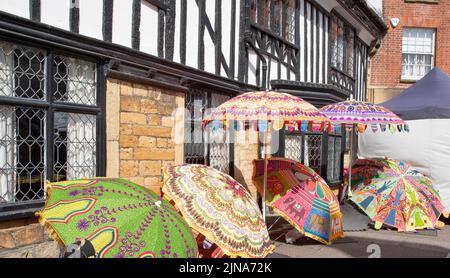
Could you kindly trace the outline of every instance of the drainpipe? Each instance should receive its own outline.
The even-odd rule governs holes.
[[[267,65],[267,61],[266,59],[252,41],[247,35],[244,39],[245,47],[248,52],[249,47],[250,48],[251,48],[261,60],[262,64],[262,83],[263,89],[268,89],[267,74],[267,69],[268,69]]]

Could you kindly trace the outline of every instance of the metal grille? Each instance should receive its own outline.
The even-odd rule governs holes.
[[[322,140],[322,134],[307,134],[296,132],[285,135],[285,148],[284,152],[286,158],[292,159],[312,168],[318,173],[320,173],[321,164]]]
[[[225,173],[229,173],[229,152],[230,144],[227,143],[227,138],[230,134],[222,129],[218,131],[209,133],[213,140],[210,141],[209,146],[209,162],[211,166]],[[214,108],[225,102],[231,98],[226,95],[211,93],[211,107]]]
[[[95,176],[96,156],[96,117],[92,115],[59,112],[55,113],[54,126],[55,135],[54,144],[54,178],[57,180],[70,180]]]
[[[55,101],[67,102],[88,105],[96,105],[96,67],[95,63],[63,56],[54,56],[54,64],[55,68],[54,79],[55,83],[54,94]]]
[[[0,95],[4,96],[37,99],[45,99],[45,55],[43,51],[33,48],[25,47],[4,42],[0,42]]]
[[[4,106],[0,106],[0,194],[0,201],[9,202],[35,200],[40,200],[45,197],[43,183],[45,179],[46,168],[45,163],[45,126],[46,114],[45,110],[20,107]]]
[[[190,90],[186,97],[186,102],[185,106],[187,111],[187,116],[185,120],[185,145],[184,150],[185,162],[189,164],[206,164],[206,150],[203,138],[202,121],[202,117],[203,113],[207,107],[206,98],[206,94],[200,91],[196,90]]]
[[[341,159],[342,147],[342,138],[341,136],[333,135],[330,134],[328,138],[328,158],[327,177],[328,181],[334,182],[335,181],[339,181],[341,178],[341,163],[342,163]]]
[[[298,135],[286,135],[285,138],[285,157],[294,160],[301,162],[302,162],[303,159],[302,154],[303,149],[302,145],[302,137]]]
[[[213,108],[218,106],[230,98],[229,96],[210,92],[199,89],[191,89],[186,97],[186,108],[188,117],[185,120],[185,162],[191,164],[206,164],[219,170],[226,173],[230,173],[229,162],[230,144],[227,143],[228,132],[222,130],[216,131],[209,129],[203,131],[202,124],[202,119],[204,111],[208,108]]]
[[[322,135],[305,135],[305,156],[304,163],[307,167],[308,166],[314,170],[318,173],[320,173],[322,153]]]

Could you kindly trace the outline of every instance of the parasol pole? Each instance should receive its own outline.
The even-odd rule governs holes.
[[[347,198],[349,198],[352,196],[351,187],[352,166],[353,164],[353,144],[354,130],[355,124],[353,123],[351,128],[350,141],[350,146],[349,157],[350,155],[349,164],[349,168],[348,183]],[[353,94],[350,95],[350,100],[353,100]]]
[[[352,195],[351,188],[352,167],[353,163],[353,146],[354,128],[355,124],[352,124],[351,132],[350,137],[350,147],[349,155],[350,157],[349,162],[349,166],[348,183],[348,187],[347,196],[349,199]]]
[[[267,163],[268,165],[267,156],[267,139],[268,131],[267,129],[264,133],[263,141],[264,151],[264,174],[263,193],[263,198],[262,203],[263,215],[264,223],[266,223],[266,200],[267,180]]]

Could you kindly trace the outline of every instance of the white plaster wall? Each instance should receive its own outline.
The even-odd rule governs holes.
[[[114,0],[113,15],[112,34],[112,42],[118,44],[129,47],[131,47],[131,41],[132,19],[132,0]]]
[[[69,26],[70,2],[69,0],[41,0],[41,22],[57,27],[62,29],[69,30]]]
[[[205,71],[212,73],[215,73],[215,47],[213,42],[213,38],[210,35],[206,27],[205,26],[204,35],[204,45],[205,49],[204,56],[204,61]],[[215,1],[205,1],[205,10],[210,22],[214,31],[215,25]],[[229,15],[224,12],[222,14],[223,18]],[[224,41],[222,41],[222,44],[227,43]]]
[[[79,10],[80,14],[79,31],[80,34],[102,40],[103,38],[102,28],[103,0],[79,0]]]
[[[158,54],[158,8],[148,3],[149,2],[141,1],[141,18],[139,30],[140,30],[140,50],[147,53],[157,56]]]
[[[197,6],[195,0],[187,0],[187,10],[186,45],[186,64],[191,67],[198,68],[198,26],[199,22],[198,19],[199,15],[199,11]]]
[[[29,9],[29,0],[16,0],[12,1],[8,0],[1,0],[0,3],[0,10],[9,13],[26,18],[30,18]]]

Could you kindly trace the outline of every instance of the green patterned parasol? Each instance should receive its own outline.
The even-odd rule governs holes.
[[[51,229],[53,237],[65,245],[69,245],[79,239],[88,239],[95,248],[95,257],[102,258],[106,257],[125,258],[153,258],[198,257],[197,246],[190,227],[167,201],[161,199],[156,193],[123,179],[102,179],[96,178],[92,179],[59,182],[47,184],[48,199],[44,209],[36,214],[40,217],[40,223]]]

